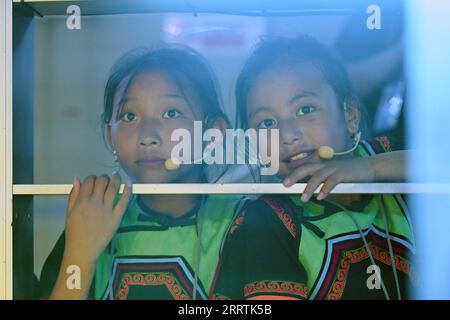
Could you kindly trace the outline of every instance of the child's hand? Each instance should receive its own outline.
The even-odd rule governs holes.
[[[73,259],[82,261],[89,264],[94,264],[102,251],[108,244],[117,230],[132,194],[131,186],[127,185],[119,202],[113,207],[115,197],[119,190],[121,178],[119,174],[115,173],[111,178],[106,175],[98,176],[88,176],[81,184],[77,177],[74,181],[74,186],[70,194],[68,203],[66,227],[66,253]]]
[[[301,197],[302,202],[307,202],[321,183],[324,183],[317,197],[318,200],[323,200],[337,184],[347,182],[364,182],[373,181],[375,178],[375,173],[370,161],[370,158],[353,158],[349,159],[339,160],[317,163],[306,164],[298,168],[287,177],[284,179],[283,184],[287,187],[289,187],[309,176],[311,177],[308,181],[305,189]]]

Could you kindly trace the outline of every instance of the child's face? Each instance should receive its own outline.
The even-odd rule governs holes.
[[[319,70],[310,63],[303,63],[290,68],[284,67],[273,68],[262,73],[257,79],[249,91],[247,98],[247,117],[250,128],[274,128],[279,129],[280,140],[279,144],[279,169],[278,176],[284,178],[303,164],[322,161],[317,153],[318,147],[326,145],[331,147],[338,152],[351,147],[350,133],[344,115],[343,106],[339,104],[335,92],[328,84]]]
[[[129,86],[128,92],[124,95],[125,85],[119,88],[115,95],[114,100],[113,114],[109,137],[113,147],[117,152],[118,159],[122,167],[135,183],[195,182],[200,176],[201,165],[182,165],[177,170],[169,171],[165,168],[165,161],[170,158],[172,149],[178,142],[171,142],[171,134],[176,129],[187,129],[193,136],[194,121],[203,119],[203,115],[195,97],[191,95],[188,98],[191,104],[184,98],[183,94],[170,76],[159,72],[152,72],[138,75]],[[121,102],[123,106],[120,114],[117,114]],[[187,95],[189,90],[185,90]]]

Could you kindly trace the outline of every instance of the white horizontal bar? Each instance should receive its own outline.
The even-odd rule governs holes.
[[[300,183],[288,188],[276,183],[246,184],[228,184],[133,184],[133,194],[293,194],[302,193],[306,187],[306,183]],[[338,194],[450,194],[450,184],[401,183],[343,183],[336,186],[331,193]],[[13,189],[13,195],[68,195],[72,187],[70,184],[36,184],[32,185],[18,184],[14,184]],[[124,184],[120,189],[120,194],[123,190]],[[315,192],[319,192],[321,185]]]

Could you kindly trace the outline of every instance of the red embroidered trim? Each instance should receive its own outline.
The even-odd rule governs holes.
[[[126,300],[128,296],[129,290],[129,285],[152,286],[158,286],[165,285],[169,291],[176,300],[188,300],[189,298],[186,292],[174,277],[170,273],[164,272],[157,272],[143,273],[137,272],[139,273],[124,273],[122,277],[120,286],[118,292],[118,300]]]
[[[275,211],[285,226],[294,238],[298,237],[297,236],[297,229],[295,224],[292,220],[291,216],[287,213],[285,212],[284,208],[279,207],[274,201],[268,197],[263,197],[264,201],[268,203]]]
[[[389,152],[393,151],[392,150],[389,140],[386,136],[381,136],[376,138],[376,140],[377,140],[382,144],[385,151]]]
[[[346,251],[340,263],[340,269],[337,270],[334,281],[331,286],[331,291],[326,298],[330,300],[337,300],[341,299],[346,283],[350,265],[369,258],[366,248],[363,247],[358,249]],[[368,244],[374,259],[379,261],[391,267],[391,259],[389,253],[373,244]],[[409,262],[401,256],[394,255],[395,264],[397,269],[411,276],[411,280],[416,278],[411,270]]]
[[[301,297],[305,299],[307,298],[307,289],[305,284],[286,281],[270,281],[266,280],[264,281],[254,282],[246,285],[244,288],[244,299],[251,295],[263,293],[270,293],[287,294],[296,296]]]

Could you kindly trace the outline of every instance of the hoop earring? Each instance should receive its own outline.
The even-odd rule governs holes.
[[[118,162],[117,151],[115,150],[113,150],[113,160],[114,162]]]

